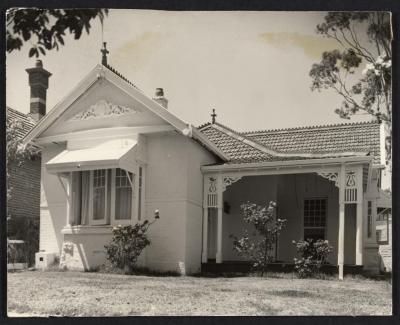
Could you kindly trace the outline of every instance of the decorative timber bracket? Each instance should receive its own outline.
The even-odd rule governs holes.
[[[346,170],[345,182],[344,183],[345,203],[355,203],[359,200],[358,197],[358,191],[362,191],[362,186],[360,189],[359,186],[358,181],[361,176],[356,174],[358,173],[353,170]],[[340,181],[340,177],[338,172],[318,172],[317,174],[322,177],[331,181],[335,182],[335,186],[339,188]]]
[[[339,187],[339,176],[338,172],[318,172],[317,174],[322,177],[331,181],[335,182],[335,186],[338,187]]]
[[[204,185],[205,193],[205,206],[209,208],[218,208],[219,196],[223,197],[222,196],[227,187],[231,185],[236,182],[242,178],[242,176],[232,175],[214,175],[205,177],[204,181],[205,181]]]
[[[228,186],[229,186],[236,182],[242,178],[242,176],[238,176],[234,175],[236,176],[222,176],[223,181],[222,182],[222,192],[224,192]]]

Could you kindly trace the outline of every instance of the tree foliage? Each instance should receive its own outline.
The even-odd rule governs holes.
[[[253,268],[260,271],[262,277],[267,269],[268,264],[272,261],[274,248],[281,231],[284,227],[286,223],[285,219],[276,218],[276,203],[271,201],[268,206],[263,206],[248,202],[248,203],[241,205],[241,208],[244,222],[253,225],[255,232],[253,236],[249,235],[247,230],[244,230],[241,238],[231,235],[230,237],[234,239],[233,243],[234,249],[238,254],[251,260]]]
[[[39,154],[37,149],[31,145],[23,145],[22,140],[22,134],[24,134],[23,125],[21,121],[11,117],[7,115],[6,122],[6,167],[7,179],[8,181],[11,173],[11,168],[17,168],[22,166],[25,160]],[[7,180],[7,201],[11,198],[12,194],[12,188]]]
[[[107,258],[114,267],[123,270],[127,273],[132,273],[136,265],[138,259],[144,248],[152,244],[148,237],[148,228],[158,219],[157,215],[153,222],[145,221],[136,223],[135,225],[119,226],[113,228],[113,237],[109,245],[105,246]]]
[[[92,20],[98,17],[102,23],[108,13],[108,9],[46,9],[26,8],[24,9],[14,8],[8,10],[6,19],[7,29],[6,34],[7,46],[7,52],[11,52],[15,50],[20,50],[24,44],[28,42],[32,45],[29,51],[29,57],[43,55],[49,50],[56,49],[58,50],[60,45],[64,45],[66,33],[67,31],[74,36],[74,39],[79,39],[84,31],[89,34]]]
[[[321,61],[312,65],[309,74],[312,80],[311,90],[334,89],[343,99],[341,106],[334,111],[343,118],[349,119],[356,114],[369,114],[378,120],[386,122],[391,138],[392,102],[392,55],[391,44],[392,38],[390,20],[390,14],[386,12],[330,12],[324,18],[323,23],[317,25],[317,33],[335,40],[341,49],[323,52]],[[360,72],[362,68],[362,76],[357,78],[355,72]],[[391,144],[389,140],[387,151],[390,155]]]
[[[296,249],[299,254],[301,254],[301,258],[294,258],[295,265],[295,269],[297,273],[300,278],[304,278],[314,276],[318,276],[320,272],[321,267],[326,264],[329,254],[333,251],[333,247],[330,245],[328,240],[321,240],[323,239],[316,240],[308,239],[306,240],[301,240],[297,242],[293,241],[293,244],[296,245]]]

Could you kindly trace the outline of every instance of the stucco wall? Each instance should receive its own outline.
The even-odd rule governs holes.
[[[188,197],[187,204],[186,227],[186,235],[187,233],[185,248],[186,246],[186,271],[189,273],[196,273],[200,271],[201,263],[202,241],[203,195],[203,176],[199,167],[216,162],[216,157],[195,142],[191,140],[186,150],[188,156],[187,175],[188,189],[187,193]]]
[[[67,200],[63,189],[56,176],[48,173],[46,169],[45,164],[51,159],[65,149],[65,146],[61,145],[47,145],[42,151],[41,191],[40,200],[40,235],[39,250],[60,254],[63,238],[61,230],[66,224],[66,212]]]
[[[144,169],[145,203],[142,219],[153,220],[156,208],[160,211],[160,218],[150,229],[151,246],[145,250],[142,259],[147,267],[161,271],[175,271],[183,273],[195,273],[200,271],[202,239],[202,205],[203,179],[200,168],[204,164],[215,162],[215,157],[204,148],[194,141],[174,132],[155,135],[146,136],[147,163]],[[62,235],[61,230],[66,224],[66,201],[65,194],[56,176],[49,174],[45,167],[46,162],[66,148],[62,146],[50,145],[43,150],[42,169],[41,212],[40,250],[59,253],[63,249],[63,240],[72,244],[72,254],[65,254],[65,264],[72,269],[90,269],[105,261],[104,246],[110,239],[110,235],[100,234],[81,235],[71,234]]]
[[[146,167],[146,217],[152,219],[155,208],[160,211],[160,219],[152,228],[150,233],[152,244],[146,251],[146,265],[151,268],[162,270],[171,270],[180,272],[191,273],[199,271],[201,259],[202,189],[202,175],[200,169],[201,164],[213,162],[215,158],[196,143],[189,139],[177,134],[152,135],[147,138],[147,145],[148,163]]]

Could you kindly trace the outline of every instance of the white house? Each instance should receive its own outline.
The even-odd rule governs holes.
[[[378,200],[380,196],[380,175],[384,167],[384,148],[381,125],[374,122],[345,124],[239,133],[217,122],[213,113],[212,122],[197,128],[183,121],[169,111],[162,89],[158,89],[156,97],[152,99],[104,62],[95,67],[63,100],[44,116],[25,138],[25,142],[32,142],[42,149],[40,224],[40,251],[37,255],[37,265],[42,266],[58,255],[62,265],[70,269],[87,270],[106,262],[104,246],[111,240],[113,225],[134,224],[139,220],[152,219],[155,209],[160,210],[160,220],[152,226],[150,233],[152,243],[141,256],[142,265],[160,271],[176,271],[186,274],[197,273],[205,264],[241,261],[232,248],[231,234],[239,234],[245,225],[240,214],[240,205],[247,201],[264,204],[272,200],[277,202],[279,216],[288,220],[276,248],[276,260],[283,263],[292,263],[297,251],[291,241],[308,237],[328,239],[335,249],[329,261],[333,265],[338,265],[341,278],[345,264],[376,272],[379,266],[375,227]]]

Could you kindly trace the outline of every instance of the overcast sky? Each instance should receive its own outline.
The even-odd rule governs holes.
[[[315,26],[322,21],[324,13],[308,12],[181,12],[126,10],[111,10],[104,26],[104,39],[110,52],[108,62],[149,96],[153,96],[155,88],[162,87],[169,102],[169,110],[182,119],[196,126],[210,120],[211,109],[215,107],[218,121],[239,131],[346,122],[333,112],[340,104],[341,100],[333,91],[315,92],[310,91],[311,80],[308,75],[311,65],[319,60],[323,51],[337,48],[337,44],[315,33]],[[100,21],[95,20],[89,35],[84,34],[78,42],[68,36],[65,46],[42,57],[44,68],[53,73],[47,95],[47,111],[51,110],[101,59],[100,52],[102,37]],[[29,95],[28,76],[24,68],[33,67],[36,59],[28,57],[28,45],[21,50],[7,54],[7,105],[25,113],[29,112]],[[368,116],[363,115],[353,120],[370,120]]]

